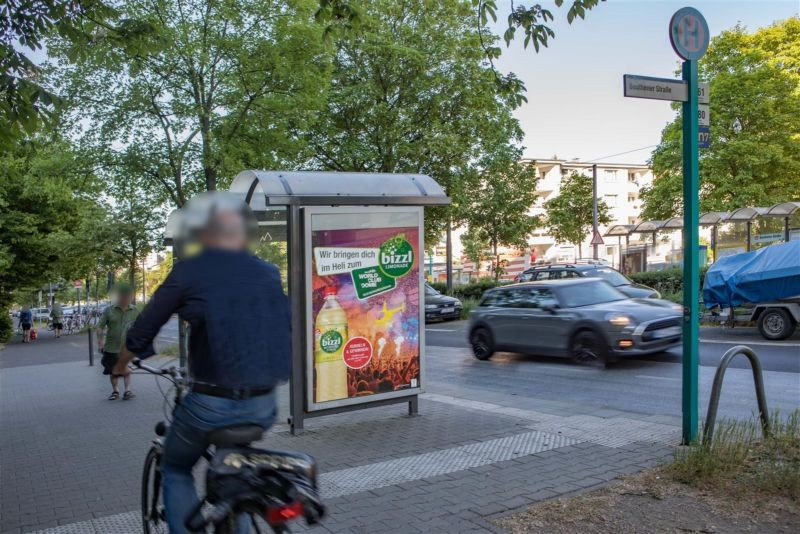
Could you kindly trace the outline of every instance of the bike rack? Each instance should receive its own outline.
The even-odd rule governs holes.
[[[770,430],[769,418],[764,388],[762,370],[760,361],[754,351],[747,346],[739,345],[728,350],[723,356],[716,371],[703,433],[703,444],[707,445],[712,441],[720,395],[725,372],[733,358],[739,354],[744,354],[749,360],[752,370],[763,435],[768,437]]]

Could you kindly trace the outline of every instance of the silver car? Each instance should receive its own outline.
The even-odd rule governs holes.
[[[496,351],[519,352],[550,356],[565,356],[605,364],[608,360],[623,356],[649,354],[663,351],[680,345],[682,337],[682,307],[668,301],[650,298],[634,299],[628,297],[605,280],[594,278],[572,278],[543,282],[522,283],[489,290],[484,294],[480,303],[470,314],[469,338],[475,357],[481,360],[489,359]]]

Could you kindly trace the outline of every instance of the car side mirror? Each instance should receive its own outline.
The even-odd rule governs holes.
[[[556,313],[557,307],[556,305],[544,305],[546,306],[542,306],[542,310],[549,313],[554,314]]]

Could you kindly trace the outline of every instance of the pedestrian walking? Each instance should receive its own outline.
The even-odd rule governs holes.
[[[120,282],[115,288],[117,294],[116,303],[106,308],[99,319],[97,327],[97,340],[98,348],[103,354],[101,362],[104,369],[103,374],[109,375],[112,387],[112,391],[107,400],[117,400],[119,396],[118,384],[120,375],[114,373],[114,368],[119,360],[119,356],[127,331],[137,318],[139,312],[132,303],[132,288],[126,284]],[[124,374],[124,389],[123,400],[129,400],[135,397],[130,387],[131,383],[131,374]]]
[[[54,301],[52,307],[50,315],[52,322],[55,335],[56,338],[60,338],[63,327],[63,310],[59,302]]]
[[[31,339],[30,340],[30,335],[32,327],[33,318],[32,317],[32,313],[29,306],[24,306],[19,314],[19,327],[23,333],[23,343],[29,343]]]

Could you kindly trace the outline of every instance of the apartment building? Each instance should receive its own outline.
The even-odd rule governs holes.
[[[634,224],[639,222],[642,204],[640,197],[641,188],[650,185],[653,179],[652,169],[646,165],[619,163],[597,162],[597,184],[598,198],[604,201],[610,208],[611,225],[618,224]],[[591,180],[593,163],[576,160],[548,159],[534,159],[539,179],[537,186],[538,198],[530,213],[544,217],[544,204],[559,194],[562,179],[575,171]],[[580,254],[584,257],[591,257],[592,250],[590,234],[579,247],[571,243],[558,243],[543,227],[534,233],[529,240],[532,257],[549,261],[574,261]],[[615,264],[620,256],[617,239],[605,238],[605,244],[599,247],[599,257]],[[600,230],[601,234],[605,233],[606,226],[601,225]]]
[[[641,205],[640,192],[642,187],[650,185],[653,179],[652,170],[648,165],[604,162],[595,162],[597,166],[598,185],[598,198],[604,200],[609,207],[612,221],[609,226],[616,224],[634,224],[640,221]],[[558,262],[573,261],[580,257],[592,257],[591,234],[587,235],[580,248],[572,243],[559,243],[542,227],[530,236],[528,250],[503,250],[502,257],[506,274],[504,278],[511,278],[537,261]],[[529,159],[536,167],[538,180],[536,185],[537,201],[531,209],[530,214],[545,217],[544,203],[560,194],[562,179],[575,171],[591,181],[593,163],[576,160],[565,160],[554,157]],[[454,233],[453,245],[454,271],[456,280],[461,283],[471,278],[491,275],[491,262],[487,261],[477,266],[462,255],[460,237],[466,229],[457,229]],[[619,240],[615,238],[604,238],[605,242],[598,250],[598,256],[616,267],[619,262]],[[442,251],[431,259],[426,257],[426,272],[431,279],[440,280],[444,278],[445,259]],[[601,225],[600,230],[602,236],[607,226]]]

